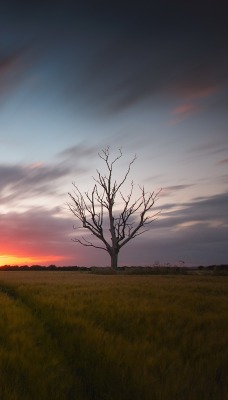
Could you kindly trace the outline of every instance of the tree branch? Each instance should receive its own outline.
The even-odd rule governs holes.
[[[82,236],[82,241],[81,239],[77,239],[75,238],[71,239],[72,241],[80,244],[84,246],[85,247],[91,247],[101,249],[107,252],[108,251],[107,248],[100,246],[94,245],[94,244],[83,237]]]

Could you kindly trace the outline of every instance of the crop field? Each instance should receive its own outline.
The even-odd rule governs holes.
[[[0,400],[7,400],[151,400],[228,400],[228,277],[195,275],[181,276],[99,275],[79,272],[0,271]]]

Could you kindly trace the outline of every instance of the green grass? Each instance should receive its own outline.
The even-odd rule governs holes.
[[[226,400],[228,396],[227,378],[228,374],[228,277],[198,276],[159,276],[95,275],[73,272],[10,272],[0,271],[0,400],[44,400],[48,399],[107,400]]]

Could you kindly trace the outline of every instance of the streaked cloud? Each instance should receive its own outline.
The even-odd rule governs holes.
[[[15,47],[11,50],[4,48],[2,50],[0,45],[0,101],[2,102],[8,99],[9,95],[14,93],[24,81],[27,80],[27,73],[34,63],[35,60],[30,56],[30,52],[32,48],[30,44],[20,44],[15,49]]]
[[[81,143],[79,143],[66,148],[59,153],[58,152],[57,157],[61,159],[65,162],[69,162],[69,163],[73,162],[79,165],[82,160],[84,163],[85,159],[87,161],[89,157],[93,156],[98,153],[98,147],[96,146],[88,145]]]
[[[170,125],[174,125],[181,122],[187,118],[188,118],[194,114],[199,111],[199,107],[195,106],[197,105],[192,104],[188,103],[190,104],[184,104],[179,106],[174,109],[171,113],[173,115],[173,119],[170,121]]]
[[[180,230],[176,230],[164,229],[157,233],[156,226],[152,227],[152,236],[147,236],[141,237],[140,241],[137,245],[137,253],[135,248],[136,242],[131,242],[128,247],[124,248],[120,258],[123,264],[132,265],[153,265],[154,261],[159,261],[161,264],[167,262],[175,264],[180,260],[184,260],[187,265],[209,265],[226,263],[228,258],[227,249],[227,242],[228,228],[225,226],[220,227],[219,229],[208,225],[204,223],[196,223],[196,224],[184,227]],[[134,259],[131,257],[134,253]]]
[[[191,184],[178,184],[180,185],[165,186],[163,187],[161,192],[159,196],[160,197],[165,197],[176,194],[176,192],[184,190],[189,188],[195,185]]]
[[[162,7],[155,7],[153,14],[149,18],[144,14],[144,19],[136,18],[131,19],[124,25],[120,19],[118,32],[113,29],[110,23],[110,34],[106,36],[104,40],[99,42],[99,46],[93,40],[95,52],[82,72],[79,86],[73,82],[71,89],[72,96],[79,90],[81,98],[89,107],[93,105],[94,110],[112,115],[125,111],[141,102],[149,101],[153,105],[158,101],[162,100],[178,99],[184,101],[202,101],[219,93],[227,82],[227,74],[228,60],[221,48],[221,40],[225,40],[219,31],[215,34],[211,32],[210,27],[205,20],[199,21],[190,14],[186,14],[186,30],[182,28],[179,11],[174,7],[172,11],[172,5],[169,10],[174,18],[170,24],[170,19],[165,18]],[[194,31],[191,30],[194,22]],[[182,6],[182,11],[186,7]]]
[[[223,159],[219,161],[219,164],[222,165],[228,164],[228,158],[224,159]]]
[[[194,87],[196,88],[188,87],[186,89],[186,96],[190,99],[207,98],[216,94],[220,91],[222,90],[222,88],[218,86],[212,86],[206,87],[206,86],[204,87],[198,87],[200,88]],[[183,92],[184,94],[185,92],[182,88]]]
[[[0,164],[0,203],[8,206],[12,203],[17,203],[19,199],[21,200],[39,196],[56,194],[58,191],[58,187],[57,183],[63,178],[69,175],[70,171],[69,167],[61,165],[45,165],[38,163],[39,164],[9,165]]]
[[[208,197],[200,197],[192,199],[192,201],[187,203],[178,203],[168,204],[163,206],[162,217],[156,223],[157,226],[162,228],[167,227],[175,227],[195,221],[195,223],[199,223],[204,222],[210,225],[216,224],[223,225],[228,227],[228,212],[227,208],[228,200],[228,194],[227,192],[215,195]]]
[[[103,2],[96,3],[96,8],[90,0],[87,6],[83,4],[75,6],[73,1],[65,8],[57,4],[54,8],[45,3],[45,11],[36,4],[27,6],[25,14],[15,1],[13,11],[9,9],[5,10],[5,14],[14,13],[18,14],[20,23],[12,24],[11,28],[20,31],[18,38],[18,50],[13,49],[9,55],[3,50],[0,59],[0,75],[8,71],[7,86],[14,75],[19,77],[19,70],[33,66],[36,72],[39,65],[48,69],[51,64],[49,53],[54,61],[51,69],[55,82],[57,95],[62,97],[72,109],[85,110],[108,116],[113,116],[145,101],[155,103],[161,99],[187,99],[206,98],[223,89],[227,79],[228,58],[224,53],[222,43],[226,43],[225,36],[221,29],[224,16],[222,12],[214,14],[209,10],[205,10],[217,23],[215,32],[206,18],[202,18],[199,4],[191,7],[178,1],[168,4],[153,4],[153,12],[150,12],[151,5],[144,3],[142,7],[136,7],[132,4],[130,8],[122,1],[120,14],[120,1],[108,6]],[[29,57],[30,48],[25,50],[23,26],[31,28],[27,30],[28,40],[32,41],[34,49]],[[13,69],[13,76],[9,73]],[[26,57],[22,55],[27,52]],[[22,65],[20,69],[18,62]]]

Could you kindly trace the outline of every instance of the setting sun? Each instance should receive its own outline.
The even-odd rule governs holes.
[[[33,257],[27,257],[12,255],[6,254],[2,254],[4,255],[0,255],[0,266],[5,265],[26,265],[39,264],[43,264],[47,265],[50,263],[59,262],[62,258],[62,257],[54,255],[50,256],[46,256],[40,257],[41,256]]]

